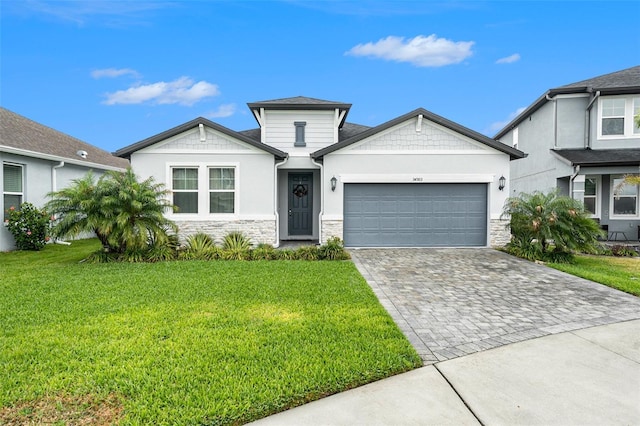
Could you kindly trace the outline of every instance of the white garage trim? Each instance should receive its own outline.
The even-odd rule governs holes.
[[[496,175],[490,174],[342,174],[337,177],[343,183],[491,183],[495,181]]]

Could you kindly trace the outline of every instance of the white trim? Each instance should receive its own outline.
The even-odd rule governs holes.
[[[590,197],[595,197],[595,210],[594,214],[590,215],[590,217],[595,218],[601,218],[602,193],[602,182],[601,175],[585,175],[585,190],[582,191],[584,192],[583,201],[585,196]],[[586,195],[586,179],[595,179],[596,183],[596,191],[595,196]]]
[[[410,149],[402,150],[393,149],[395,150],[352,150],[338,151],[330,154],[341,155],[494,155],[498,154],[506,155],[496,150],[494,152],[487,150],[481,149],[475,150],[413,150]]]
[[[216,219],[223,220],[237,220],[241,217],[240,210],[239,196],[240,192],[240,164],[237,162],[185,162],[178,161],[174,162],[166,162],[165,165],[166,186],[170,192],[170,197],[169,201],[173,204],[173,189],[172,168],[194,168],[198,169],[198,213],[175,213],[171,211],[167,212],[165,216],[173,220],[212,220]],[[235,168],[234,213],[209,213],[209,175],[208,170],[211,168]]]
[[[246,220],[247,221],[271,221],[277,218],[273,215],[246,215],[224,214],[211,214],[207,216],[203,216],[194,214],[184,214],[180,215],[175,215],[171,216],[171,219],[176,222],[200,222],[205,221],[209,222],[240,221]]]
[[[633,95],[603,96],[599,98],[597,114],[597,139],[602,140],[635,139],[640,138],[640,133],[634,133],[634,118],[633,114],[634,108],[634,98],[640,98],[640,95],[635,94]],[[625,99],[625,104],[624,115],[618,118],[623,118],[624,120],[623,134],[617,135],[602,135],[602,121],[603,119],[602,112],[604,101],[615,99]],[[611,118],[619,117],[618,116],[612,116]]]
[[[341,183],[435,183],[493,183],[496,175],[486,174],[421,174],[340,174],[338,177]]]
[[[591,95],[587,93],[578,93],[576,94],[558,94],[553,97],[556,98],[561,98],[565,99],[574,98],[583,98],[590,97]]]
[[[636,213],[623,215],[624,214],[615,214],[615,210],[614,206],[615,196],[614,192],[615,186],[614,182],[616,178],[617,179],[623,178],[623,175],[610,175],[610,191],[609,220],[637,220],[640,216],[640,185],[630,185],[636,187],[636,192],[635,196],[636,200]],[[631,195],[626,197],[632,197]]]
[[[97,163],[83,161],[65,157],[58,156],[27,150],[0,145],[0,152],[5,152],[11,154],[20,155],[29,157],[58,162],[63,161],[66,163],[76,165],[83,166],[87,168],[91,168],[103,170],[124,171],[127,169],[118,167],[105,165]]]

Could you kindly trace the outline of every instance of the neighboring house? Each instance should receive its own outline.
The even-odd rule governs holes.
[[[128,161],[114,156],[98,148],[0,107],[0,162],[2,166],[0,173],[2,196],[0,200],[0,210],[3,214],[3,222],[7,211],[12,206],[18,207],[24,202],[29,202],[41,208],[47,200],[47,193],[64,188],[71,180],[84,176],[91,169],[98,175],[108,170],[124,170],[129,166]],[[7,251],[15,248],[13,237],[3,225],[0,229],[0,251]]]
[[[501,142],[527,152],[527,158],[511,162],[511,185],[512,195],[540,190],[545,192],[556,188],[562,193],[584,202],[586,208],[609,232],[609,238],[616,239],[634,240],[640,238],[640,188],[636,185],[622,185],[623,175],[640,173],[640,128],[634,124],[634,116],[640,113],[640,65],[631,68],[552,89],[546,92],[494,137]]]
[[[260,127],[252,130],[237,132],[203,118],[199,118],[119,150],[114,154],[130,160],[134,171],[143,178],[152,176],[167,186],[177,210],[166,215],[178,224],[182,236],[202,231],[219,239],[230,231],[241,231],[256,243],[280,244],[282,240],[326,240],[333,236],[343,238],[347,246],[483,246],[503,244],[510,238],[500,217],[508,190],[499,184],[509,180],[509,160],[523,157],[524,153],[420,108],[373,128],[346,122],[351,104],[301,97],[295,97],[247,104]]]

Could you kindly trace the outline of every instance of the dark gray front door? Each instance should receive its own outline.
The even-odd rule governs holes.
[[[313,232],[312,207],[312,198],[313,177],[312,173],[289,173],[289,209],[288,234],[292,236],[311,236]]]
[[[487,239],[487,184],[379,184],[344,184],[344,235],[345,245],[353,247],[425,247],[485,246]]]

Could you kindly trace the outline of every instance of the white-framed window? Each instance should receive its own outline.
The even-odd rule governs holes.
[[[172,185],[173,203],[177,208],[175,213],[180,214],[198,214],[198,194],[199,181],[198,174],[198,167],[171,167],[172,179]]]
[[[24,166],[19,164],[3,163],[3,187],[4,217],[5,221],[8,217],[8,210],[12,207],[19,209],[24,200]]]
[[[617,96],[615,97],[602,97],[599,103],[599,116],[598,133],[600,138],[607,139],[633,137],[640,135],[640,127],[635,125],[634,116],[640,112],[640,96],[631,97]]]
[[[611,208],[612,216],[617,217],[639,217],[640,185],[631,185],[623,183],[624,176],[612,176],[611,183],[612,186],[611,191]]]
[[[209,213],[215,214],[222,213],[231,214],[235,212],[235,167],[209,167]]]
[[[584,203],[585,209],[592,217],[600,217],[600,203],[599,199],[600,195],[600,180],[599,176],[586,176],[585,181]]]
[[[215,164],[207,163],[173,163],[167,165],[168,178],[171,182],[172,204],[178,208],[168,215],[179,215],[191,219],[225,215],[235,215],[238,210],[238,165],[234,163]]]

